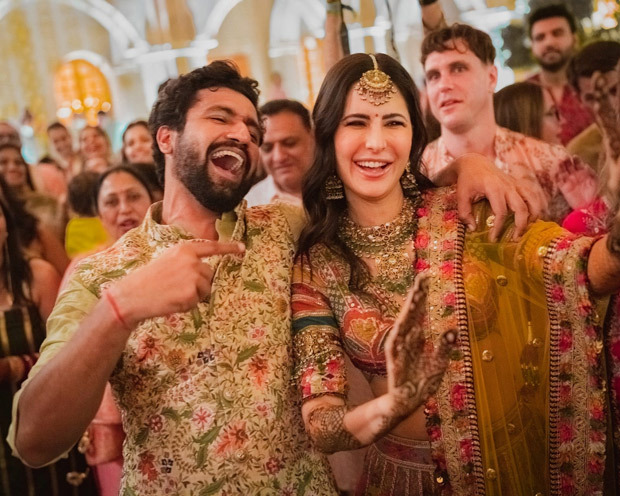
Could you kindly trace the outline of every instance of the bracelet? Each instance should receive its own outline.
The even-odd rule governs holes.
[[[109,290],[105,290],[103,294],[107,300],[113,312],[116,319],[121,325],[127,329],[130,328],[124,318],[123,318],[116,301]]]
[[[436,0],[418,0],[420,6],[428,6],[433,4],[438,1]]]
[[[327,14],[341,15],[342,9],[342,5],[340,1],[341,0],[337,0],[330,2],[328,1],[326,5],[326,10]]]

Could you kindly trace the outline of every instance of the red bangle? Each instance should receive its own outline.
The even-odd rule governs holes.
[[[105,290],[103,294],[104,295],[113,311],[114,315],[118,322],[124,326],[125,328],[129,329],[128,324],[122,316],[116,301],[109,290]]]

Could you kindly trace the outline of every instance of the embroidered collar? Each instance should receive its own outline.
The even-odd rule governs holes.
[[[185,239],[192,239],[195,237],[179,226],[163,224],[161,223],[163,202],[157,202],[150,207],[140,228],[147,237],[161,243],[170,243]],[[221,241],[241,241],[245,235],[245,223],[246,201],[242,200],[233,211],[227,212],[222,215],[220,219],[216,220],[216,230]]]

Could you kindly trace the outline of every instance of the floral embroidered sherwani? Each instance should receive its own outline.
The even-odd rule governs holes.
[[[569,155],[563,147],[549,144],[513,131],[497,126],[494,142],[495,163],[499,169],[517,178],[535,180],[540,186],[549,204],[545,218],[559,223],[573,209],[584,207],[594,200],[597,190],[597,182],[594,172],[580,158]],[[440,137],[428,145],[424,151],[422,171],[432,180],[455,159],[447,149],[443,139]]]
[[[335,495],[330,473],[324,458],[313,451],[303,428],[298,397],[292,382],[290,295],[290,282],[296,239],[301,223],[300,209],[282,204],[268,205],[245,210],[245,201],[233,213],[225,214],[217,227],[221,239],[241,240],[247,245],[244,256],[213,256],[206,261],[216,268],[209,301],[202,302],[190,311],[146,320],[133,331],[110,380],[123,417],[123,426],[127,436],[124,448],[124,470],[121,495],[168,495]],[[161,203],[151,208],[142,226],[129,232],[111,248],[87,259],[79,266],[48,321],[49,333],[34,374],[68,341],[108,285],[160,255],[168,247],[191,237],[176,227],[159,224]]]

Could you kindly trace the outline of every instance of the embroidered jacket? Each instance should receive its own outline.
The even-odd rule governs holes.
[[[221,239],[242,240],[247,245],[244,257],[228,255],[208,258],[208,262],[216,268],[210,300],[199,304],[190,311],[146,320],[133,331],[110,381],[121,412],[125,434],[122,494],[147,496],[174,495],[248,494],[335,495],[329,469],[323,457],[314,452],[303,428],[298,397],[292,381],[290,318],[290,279],[299,221],[299,209],[281,204],[245,209],[245,202],[236,209],[236,220],[226,215],[218,227]],[[49,335],[43,346],[37,370],[65,345],[106,286],[160,255],[165,248],[190,237],[176,227],[159,224],[162,204],[155,204],[142,226],[128,233],[109,249],[87,259],[79,265],[67,289],[61,296],[49,321]]]

